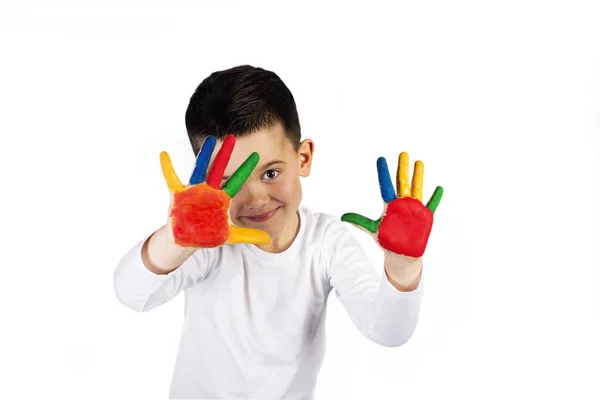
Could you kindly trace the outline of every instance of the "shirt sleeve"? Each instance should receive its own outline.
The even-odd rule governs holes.
[[[336,221],[330,226],[331,230],[327,235],[329,254],[328,278],[331,286],[353,322],[362,334],[374,342],[387,347],[397,347],[407,342],[415,331],[418,320],[423,290],[424,270],[418,286],[415,290],[408,292],[399,291],[388,280],[381,265],[381,274],[377,273],[374,264],[368,257],[356,239],[343,223]]]
[[[182,291],[194,285],[205,278],[212,268],[218,249],[199,249],[178,268],[166,275],[158,275],[147,269],[142,260],[141,255],[142,247],[148,236],[129,250],[120,260],[114,273],[114,288],[117,299],[126,306],[136,311],[144,312],[155,308],[173,299]]]

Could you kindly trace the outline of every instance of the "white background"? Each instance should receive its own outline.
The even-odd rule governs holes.
[[[164,222],[169,197],[160,170],[158,152],[168,150],[181,177],[191,172],[194,160],[185,131],[184,112],[194,88],[211,72],[245,63],[276,71],[296,96],[304,136],[316,141],[313,175],[304,180],[304,205],[337,215],[352,211],[375,217],[382,211],[374,161],[383,154],[394,171],[401,150],[425,162],[425,197],[439,184],[445,189],[425,258],[428,280],[419,325],[411,341],[397,349],[382,348],[361,337],[334,296],[329,299],[328,351],[318,382],[317,399],[600,399],[600,307],[598,218],[600,173],[600,13],[593,1],[407,2],[394,7],[375,3],[288,6],[253,2],[48,2],[36,4],[14,1],[0,5],[1,264],[0,399],[166,399],[183,321],[183,296],[149,313],[136,313],[119,304],[112,289],[112,273],[123,253]],[[354,230],[375,260],[383,259],[372,239]]]

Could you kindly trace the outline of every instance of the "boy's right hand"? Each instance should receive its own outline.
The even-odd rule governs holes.
[[[229,217],[229,208],[231,200],[239,191],[256,166],[259,160],[259,153],[252,153],[242,165],[235,171],[221,189],[220,182],[235,146],[235,136],[227,135],[211,169],[210,174],[206,177],[209,162],[217,141],[213,136],[207,137],[197,158],[196,165],[188,186],[182,184],[173,168],[168,152],[161,152],[160,157],[161,165],[164,177],[172,195],[168,226],[172,233],[176,244],[183,247],[199,248],[216,247],[229,243],[240,243],[267,244],[271,241],[269,236],[266,232],[255,229],[239,227],[231,224]]]

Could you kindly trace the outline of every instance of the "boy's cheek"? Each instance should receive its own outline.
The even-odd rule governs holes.
[[[302,193],[299,178],[295,179],[291,179],[281,183],[274,188],[273,195],[272,197],[278,198],[286,202],[293,202],[298,201]]]

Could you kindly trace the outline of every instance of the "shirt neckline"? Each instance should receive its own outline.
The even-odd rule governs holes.
[[[252,244],[245,243],[244,245],[248,251],[254,254],[263,260],[276,261],[280,261],[287,260],[295,256],[299,251],[306,228],[307,223],[305,214],[306,210],[302,207],[299,207],[297,211],[299,218],[299,230],[291,245],[285,250],[279,253],[273,253],[265,251]]]

